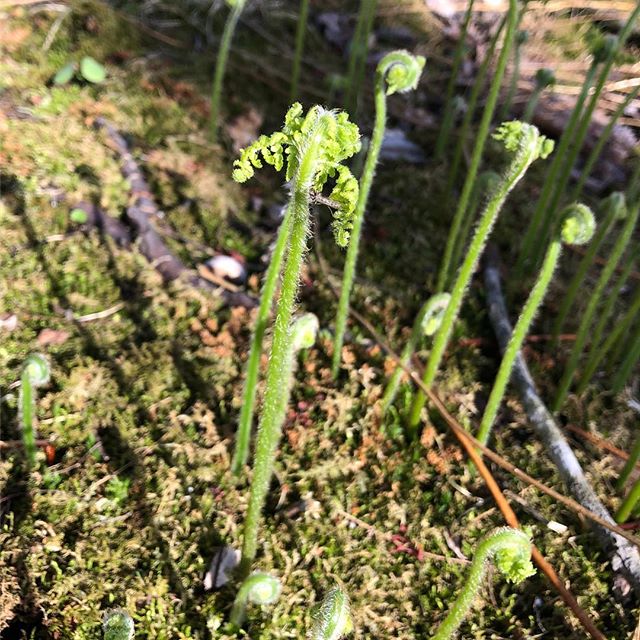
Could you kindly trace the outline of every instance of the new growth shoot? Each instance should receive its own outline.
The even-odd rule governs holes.
[[[505,576],[507,580],[516,584],[535,574],[535,570],[530,560],[532,547],[528,536],[523,531],[506,527],[495,531],[482,540],[478,545],[476,549],[466,583],[447,616],[433,636],[433,640],[448,640],[452,638],[468,614],[479,592],[491,563]]]
[[[331,589],[325,596],[321,604],[319,609],[314,616],[316,620],[309,636],[310,640],[338,640],[352,631],[353,625],[348,598],[344,592],[340,587],[336,586]]]
[[[230,617],[230,623],[234,628],[239,629],[243,624],[246,618],[246,613],[248,604],[254,604],[263,606],[275,603],[278,599],[281,591],[281,585],[279,580],[269,574],[262,572],[254,572],[247,577],[242,583],[239,589],[231,610]]]
[[[370,144],[360,184],[360,190],[353,220],[352,239],[347,251],[345,262],[343,280],[336,321],[332,368],[334,379],[338,376],[349,308],[349,303],[355,272],[363,220],[383,139],[386,122],[386,97],[395,93],[409,91],[416,88],[426,60],[421,56],[414,56],[405,51],[394,51],[384,56],[378,65],[376,72],[375,95],[376,116]]]
[[[41,354],[31,354],[25,361],[22,372],[19,399],[19,414],[26,459],[29,466],[34,466],[36,455],[36,441],[34,425],[36,389],[47,384],[50,379],[50,366],[45,356]]]
[[[133,619],[124,609],[115,609],[106,612],[103,619],[103,626],[104,640],[133,640],[135,631]]]
[[[549,246],[540,272],[514,328],[506,348],[476,437],[482,444],[486,444],[505,393],[516,359],[534,318],[540,307],[556,269],[561,254],[562,244],[580,245],[589,242],[595,232],[595,219],[590,209],[584,205],[575,203],[566,208],[560,230]]]
[[[410,337],[401,353],[401,365],[408,365],[423,335],[427,337],[433,336],[439,327],[450,299],[450,294],[446,293],[432,295],[425,303],[416,317]],[[394,401],[404,372],[403,366],[397,366],[385,390],[382,401],[383,414],[387,411]]]
[[[552,70],[547,68],[540,68],[535,75],[535,83],[534,88],[529,98],[525,107],[522,119],[525,122],[531,122],[538,104],[541,96],[545,89],[554,85],[556,81],[555,76]]]
[[[426,386],[431,386],[435,379],[461,307],[466,292],[499,213],[509,193],[522,178],[531,164],[538,158],[545,158],[553,151],[553,142],[540,134],[535,126],[517,121],[502,124],[493,138],[502,141],[507,151],[514,153],[513,159],[492,193],[482,214],[464,260],[459,270],[451,291],[451,299],[446,309],[442,323],[435,335],[433,346],[425,370],[423,381]],[[419,390],[415,394],[409,418],[410,435],[415,435],[419,425],[421,411],[425,401],[424,393]]]
[[[262,414],[258,428],[251,489],[244,530],[241,564],[241,574],[247,574],[257,551],[260,518],[273,470],[276,450],[288,402],[293,344],[292,318],[309,230],[309,208],[313,194],[320,194],[330,177],[336,181],[329,197],[341,207],[334,213],[333,231],[337,244],[344,247],[348,244],[353,223],[353,213],[358,196],[358,183],[343,162],[360,149],[359,131],[344,112],[328,111],[319,106],[312,107],[305,116],[301,104],[295,103],[286,115],[284,129],[268,136],[264,135],[243,151],[234,164],[233,178],[241,183],[252,177],[256,168],[261,168],[264,160],[278,171],[285,169],[286,180],[290,182],[290,213],[291,218],[286,259],[283,269],[280,295],[277,305],[272,344],[267,372]]]

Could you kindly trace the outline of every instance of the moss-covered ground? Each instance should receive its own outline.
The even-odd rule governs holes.
[[[252,317],[248,309],[226,307],[215,294],[178,282],[167,285],[141,255],[71,223],[68,212],[80,199],[99,203],[112,217],[120,215],[130,196],[117,159],[104,134],[91,127],[95,116],[107,117],[126,135],[165,216],[161,222],[189,242],[167,241],[188,264],[197,265],[213,250],[240,253],[257,268],[274,234],[251,202],[283,200],[285,190],[267,176],[242,189],[230,179],[231,149],[207,143],[207,96],[212,52],[167,47],[100,2],[71,2],[49,47],[43,46],[59,14],[53,9],[9,8],[0,35],[0,313],[17,316],[17,327],[0,329],[0,372],[2,441],[18,440],[16,382],[26,355],[44,351],[52,362],[52,382],[38,394],[38,436],[53,443],[29,473],[20,447],[4,448],[0,469],[2,528],[0,534],[0,635],[5,638],[98,640],[105,609],[122,606],[134,615],[138,639],[225,638],[224,621],[234,596],[231,586],[207,593],[202,579],[219,546],[240,546],[249,475],[237,481],[228,472]],[[344,584],[352,602],[356,638],[423,638],[443,619],[466,571],[456,555],[470,557],[477,538],[504,522],[481,479],[470,474],[461,451],[435,415],[418,445],[403,442],[401,414],[411,394],[405,385],[395,413],[382,422],[376,405],[391,367],[378,345],[356,324],[352,324],[340,380],[334,384],[329,372],[335,299],[318,264],[319,247],[332,277],[339,276],[342,260],[327,231],[329,214],[320,210],[315,231],[322,242],[311,249],[299,305],[318,314],[323,330],[319,343],[301,359],[263,529],[258,567],[282,578],[284,594],[273,607],[251,611],[247,635],[256,638],[301,638],[310,626],[314,606],[336,579]],[[401,344],[434,276],[451,212],[443,204],[443,166],[410,166],[388,162],[379,167],[364,237],[354,303],[396,347]],[[608,638],[630,638],[638,611],[613,597],[613,573],[586,524],[570,511],[495,468],[500,486],[518,496],[514,508],[562,579]],[[582,638],[585,634],[540,573],[515,588],[496,575],[461,633],[464,638]],[[486,399],[498,359],[479,281],[472,290],[437,388],[461,422],[474,423]],[[246,26],[238,34],[225,109],[233,114],[255,105],[265,117],[265,130],[279,121],[286,105],[287,73],[279,77],[275,45]],[[495,448],[527,472],[560,489],[560,482],[513,396],[502,412]],[[621,402],[592,387],[584,399],[571,398],[567,418],[628,448],[635,416]],[[599,450],[576,443],[576,450],[600,496],[614,509],[619,499],[613,487],[619,463]],[[68,61],[88,54],[105,63],[109,77],[102,85],[51,86],[50,78]],[[542,175],[535,172],[514,198],[496,234],[506,252]],[[555,358],[536,342],[526,352],[544,391],[559,372]],[[289,35],[295,24],[289,10],[264,17],[266,25]],[[307,103],[325,90],[313,77],[305,82]],[[555,304],[552,299],[535,330],[546,332]],[[431,33],[432,24],[409,12],[413,28]],[[326,65],[341,63],[334,51],[317,57]],[[568,526],[563,534],[548,529],[545,518]],[[432,145],[433,132],[417,130],[414,137]],[[260,275],[251,276],[248,289],[257,296]],[[86,315],[113,310],[98,319]],[[312,35],[315,48],[327,45]]]

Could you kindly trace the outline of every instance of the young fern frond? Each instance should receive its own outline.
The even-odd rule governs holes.
[[[226,20],[216,61],[212,91],[210,122],[211,136],[214,142],[216,141],[219,124],[219,117],[223,83],[231,42],[239,19],[244,7],[246,0],[225,0],[231,10]]]
[[[477,437],[482,444],[486,444],[502,401],[518,354],[535,316],[541,305],[557,266],[561,253],[562,243],[577,245],[586,244],[592,237],[595,230],[595,219],[590,209],[584,205],[575,203],[566,208],[563,216],[563,220],[559,234],[549,245],[540,273],[523,308],[507,345],[491,392],[481,422]]]
[[[422,336],[432,336],[439,328],[451,295],[447,293],[440,293],[432,296],[425,302],[415,319],[411,334],[401,354],[401,365],[408,365],[419,343]],[[394,402],[404,371],[403,366],[398,366],[389,381],[382,398],[382,410],[384,415]]]
[[[547,68],[540,68],[535,75],[535,86],[528,100],[523,113],[522,121],[527,122],[531,122],[541,96],[545,89],[554,85],[556,81],[555,76],[552,70]]]
[[[604,221],[599,225],[589,246],[578,266],[570,282],[555,319],[552,329],[553,343],[555,347],[558,343],[559,336],[582,285],[587,273],[592,266],[598,251],[611,227],[616,221],[624,219],[627,215],[626,202],[623,192],[613,192],[604,203],[606,213]]]
[[[25,360],[22,373],[19,397],[19,414],[26,459],[29,466],[34,466],[37,448],[35,443],[36,439],[34,426],[36,389],[47,384],[50,379],[50,365],[44,354],[32,354]]]
[[[621,524],[625,523],[640,501],[640,478],[634,484],[622,503],[615,515],[615,519],[617,523]]]
[[[103,636],[104,640],[133,640],[135,632],[134,622],[131,616],[123,609],[115,609],[106,612],[103,618]]]
[[[252,482],[244,529],[240,574],[246,576],[256,555],[260,518],[273,470],[276,450],[288,402],[293,352],[293,332],[291,323],[306,246],[309,229],[309,209],[313,192],[320,193],[329,179],[338,175],[340,184],[335,185],[344,202],[341,218],[334,220],[334,233],[338,242],[347,242],[350,232],[348,225],[352,209],[353,196],[357,194],[357,182],[342,166],[342,162],[356,153],[360,145],[358,127],[349,121],[346,113],[328,111],[319,106],[312,107],[305,115],[300,104],[296,103],[288,111],[282,131],[261,138],[235,162],[234,178],[242,182],[251,177],[255,168],[260,168],[263,160],[277,168],[286,170],[286,177],[291,183],[290,207],[291,223],[286,261],[283,270],[280,296],[277,305],[272,344],[267,373],[262,415],[258,426]]]
[[[532,546],[529,537],[521,530],[505,527],[496,530],[480,541],[476,549],[465,585],[451,608],[449,613],[434,635],[432,640],[450,640],[454,635],[468,614],[479,592],[491,563],[512,583],[517,584],[536,573],[530,559]]]
[[[451,299],[448,305],[441,325],[436,334],[423,379],[424,384],[429,387],[433,384],[462,305],[463,300],[482,253],[502,207],[509,193],[522,178],[531,164],[539,158],[545,158],[553,151],[553,142],[540,134],[535,126],[517,121],[502,124],[494,136],[497,140],[501,140],[506,150],[514,153],[514,157],[503,176],[500,183],[493,192],[481,216],[475,232],[451,290]],[[415,394],[409,417],[409,430],[411,436],[416,434],[425,400],[424,394],[419,389]]]
[[[471,194],[476,179],[499,94],[500,88],[514,39],[518,22],[519,12],[517,0],[509,0],[509,8],[506,20],[506,28],[502,50],[500,52],[485,104],[484,109],[477,133],[468,171],[453,219],[447,240],[438,278],[436,289],[438,293],[449,288],[450,272],[452,268],[451,259],[455,243],[468,207]]]
[[[261,572],[254,572],[244,579],[239,589],[233,604],[230,614],[230,623],[233,628],[238,629],[242,626],[246,618],[247,606],[253,604],[263,606],[275,603],[279,598],[281,590],[281,585],[279,580],[267,573]]]
[[[572,350],[559,385],[552,407],[554,411],[559,411],[562,407],[569,391],[582,354],[588,340],[591,325],[607,285],[616,269],[632,237],[640,210],[640,203],[637,203],[628,214],[624,226],[617,239],[612,249],[606,264],[599,277],[581,319]]]
[[[416,88],[426,60],[420,56],[414,56],[407,52],[399,50],[385,55],[379,63],[376,71],[375,94],[375,103],[376,111],[374,127],[360,183],[360,191],[353,190],[351,185],[338,194],[332,194],[331,198],[341,202],[340,198],[358,196],[354,215],[342,223],[342,227],[352,233],[353,237],[348,247],[345,262],[343,280],[336,319],[336,324],[333,351],[332,372],[335,380],[339,372],[349,307],[349,301],[353,285],[363,221],[381,147],[386,123],[386,96],[412,90]],[[336,188],[339,184],[342,176],[338,176]],[[338,244],[344,246],[341,242],[342,238],[337,238]],[[335,219],[342,222],[342,217],[338,215]]]
[[[340,587],[336,586],[331,589],[325,596],[315,616],[315,623],[309,635],[309,640],[338,640],[352,631],[353,627],[353,622],[351,617],[349,601],[345,593]]]

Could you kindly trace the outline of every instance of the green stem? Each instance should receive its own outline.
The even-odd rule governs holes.
[[[620,117],[624,112],[628,105],[633,101],[640,91],[640,85],[627,95],[625,99],[618,107],[611,117],[605,128],[599,136],[597,142],[590,153],[585,163],[578,181],[572,193],[571,199],[576,200],[580,197],[586,181],[591,174],[596,162],[600,156],[605,145],[613,133],[613,129]]]
[[[497,46],[498,41],[506,24],[507,18],[506,13],[491,40],[486,54],[479,68],[471,90],[466,110],[463,117],[461,126],[447,178],[447,182],[445,188],[445,205],[448,209],[448,198],[453,191],[457,181],[458,172],[464,155],[465,148],[475,113],[480,94],[485,85],[485,80]]]
[[[409,364],[411,358],[422,336],[428,336],[433,335],[439,326],[450,298],[449,294],[441,293],[430,297],[424,304],[417,315],[409,338],[402,352],[399,365],[394,372],[386,387],[382,400],[382,409],[384,415],[395,399],[405,367]]]
[[[610,280],[632,236],[638,216],[640,205],[636,204],[628,214],[625,224],[612,250],[608,260],[597,282],[582,318],[576,335],[576,339],[562,378],[559,384],[558,391],[552,406],[552,411],[559,411],[562,407],[572,383],[574,375],[584,348],[589,336],[589,330],[595,313],[599,305],[606,286]]]
[[[619,492],[623,489],[636,465],[640,457],[640,437],[638,437],[635,442],[633,447],[616,483],[616,488]]]
[[[514,64],[513,72],[511,76],[507,93],[502,109],[499,116],[500,120],[506,120],[510,113],[513,101],[517,91],[517,84],[520,77],[521,53],[521,48],[525,41],[526,31],[516,33],[515,39]],[[518,23],[520,23],[524,14],[525,5],[519,16]]]
[[[631,375],[636,364],[640,359],[640,332],[637,332],[627,347],[627,351],[626,355],[618,369],[617,375],[615,376],[612,387],[613,392],[617,394],[621,392]]]
[[[617,321],[602,345],[593,350],[587,363],[579,386],[578,385],[577,393],[583,393],[598,367],[602,361],[611,351],[614,346],[633,324],[640,313],[640,288],[638,288],[637,294],[620,322]]]
[[[546,87],[542,87],[536,86],[530,95],[525,107],[522,119],[523,122],[531,122],[535,113],[538,104],[542,94]]]
[[[597,253],[613,223],[620,215],[620,207],[621,203],[619,198],[610,198],[604,223],[600,225],[599,224],[593,239],[580,262],[563,298],[560,308],[557,313],[552,329],[552,343],[554,347],[558,344],[560,334],[563,328],[569,313],[573,305],[588,271],[592,266]],[[624,206],[624,199],[622,203]]]
[[[219,123],[219,115],[223,81],[229,52],[234,32],[246,0],[235,0],[224,27],[215,67],[214,77],[212,91],[210,122],[211,137],[214,143],[217,138],[217,134]]]
[[[301,0],[296,33],[294,61],[293,66],[290,100],[292,102],[297,99],[302,55],[303,52],[309,12],[309,0]]]
[[[555,214],[561,199],[565,193],[572,169],[586,137],[591,120],[606,82],[618,56],[618,52],[622,49],[635,24],[640,13],[640,3],[639,1],[615,41],[615,46],[611,46],[597,80],[586,109],[580,120],[576,134],[572,138],[568,153],[564,154],[560,172],[553,182],[553,194],[550,202],[547,207],[542,228],[542,234],[538,236],[538,240],[546,238],[555,221]],[[532,264],[536,264],[539,258],[540,252],[539,244],[534,246]]]
[[[533,161],[540,157],[544,158],[551,152],[552,142],[544,138],[533,125],[516,122],[505,123],[499,131],[505,142],[506,149],[517,150],[506,172],[492,194],[481,217],[463,262],[460,268],[451,292],[451,300],[446,309],[442,323],[435,336],[434,343],[425,370],[423,380],[424,384],[429,387],[433,384],[462,305],[463,300],[482,253],[502,207],[509,193],[522,178]],[[425,397],[423,392],[419,390],[415,394],[409,418],[409,430],[411,436],[416,434]]]
[[[566,208],[563,217],[563,225],[557,237],[552,240],[549,246],[540,272],[509,339],[482,419],[477,438],[482,444],[486,444],[493,426],[517,357],[535,316],[542,303],[554,274],[562,251],[562,243],[573,244],[584,244],[592,239],[595,229],[595,220],[590,208],[576,203]]]
[[[500,53],[480,123],[467,175],[452,223],[447,241],[436,288],[437,292],[443,291],[449,278],[449,272],[451,268],[451,258],[455,242],[466,211],[482,157],[496,105],[502,81],[517,27],[519,14],[517,0],[509,0],[509,11],[507,17],[506,30],[502,49]]]
[[[278,232],[276,242],[266,274],[254,328],[250,350],[247,363],[241,409],[238,429],[236,437],[236,445],[231,466],[232,473],[236,476],[240,474],[248,459],[250,442],[262,349],[262,343],[280,274],[283,260],[290,234],[292,217],[292,206],[288,205]]]
[[[466,49],[466,39],[470,22],[473,12],[473,5],[475,0],[469,0],[463,21],[460,36],[454,52],[453,62],[446,91],[446,95],[442,122],[436,143],[435,151],[436,159],[441,159],[449,139],[454,117],[454,113],[453,100],[456,84]]]
[[[387,95],[396,91],[408,91],[416,86],[424,64],[423,58],[413,56],[403,51],[396,51],[388,54],[379,62],[376,72],[375,93],[375,121],[371,139],[360,183],[360,189],[353,219],[353,227],[345,261],[342,286],[337,311],[332,364],[332,373],[335,380],[339,372],[349,309],[349,302],[352,290],[364,217],[385,130],[387,108],[386,103]],[[396,78],[399,73],[406,73],[396,83]],[[393,73],[395,77],[387,79],[387,73]]]
[[[33,423],[35,408],[35,392],[28,369],[26,368],[22,372],[19,399],[20,415],[22,430],[22,436],[27,463],[32,468],[35,464],[36,455],[35,434]]]
[[[489,564],[495,559],[498,568],[516,583],[534,573],[530,563],[531,543],[525,533],[516,529],[506,528],[498,530],[484,539],[478,545],[464,587],[451,607],[450,611],[433,636],[431,640],[450,640],[454,635],[468,614],[484,582]]]
[[[283,274],[280,296],[277,307],[273,338],[267,374],[262,416],[258,427],[251,488],[243,535],[243,543],[240,567],[241,575],[248,572],[257,552],[260,518],[272,476],[276,449],[285,415],[289,395],[283,391],[288,387],[290,377],[289,370],[292,349],[291,322],[309,229],[309,214],[310,190],[317,170],[323,139],[323,133],[333,115],[328,113],[321,116],[308,136],[306,147],[300,150],[300,162],[293,182],[291,206],[292,224],[288,254]]]
[[[476,437],[483,445],[487,442],[511,375],[514,363],[539,307],[543,300],[558,263],[562,246],[560,239],[555,239],[550,244],[541,270],[514,328],[506,348]]]
[[[582,88],[568,122],[561,136],[553,158],[546,173],[541,193],[523,239],[519,258],[516,265],[516,273],[514,277],[515,281],[521,281],[526,267],[532,262],[531,258],[535,243],[540,241],[540,228],[543,223],[558,175],[566,158],[567,150],[574,136],[584,104],[594,80],[598,64],[594,61],[589,68],[583,83]]]
[[[348,71],[347,90],[345,98],[345,110],[354,117],[357,112],[359,98],[367,57],[369,39],[376,13],[377,0],[361,0],[357,22],[351,48]]]
[[[634,484],[632,488],[626,497],[615,515],[616,522],[620,524],[625,523],[631,513],[640,500],[640,478]]]

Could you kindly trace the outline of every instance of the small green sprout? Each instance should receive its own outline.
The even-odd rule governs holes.
[[[424,384],[429,387],[433,384],[462,305],[463,300],[484,249],[501,209],[509,193],[522,178],[531,164],[539,158],[545,159],[553,151],[553,142],[540,134],[535,126],[517,121],[512,121],[501,125],[493,137],[502,142],[506,150],[515,154],[501,180],[492,193],[482,214],[464,260],[459,270],[451,291],[451,300],[447,306],[441,326],[436,333],[423,378]],[[419,390],[415,394],[409,417],[409,436],[416,436],[425,399],[424,393]]]
[[[541,96],[545,89],[554,85],[556,81],[555,76],[552,70],[547,68],[541,68],[536,72],[534,88],[527,102],[522,119],[525,122],[531,122],[538,104]]]
[[[276,451],[289,397],[293,352],[292,318],[309,231],[310,206],[313,194],[319,194],[331,177],[336,182],[329,198],[339,203],[340,209],[334,215],[333,229],[336,242],[341,246],[348,243],[352,225],[353,212],[358,196],[358,183],[343,162],[360,150],[360,139],[358,127],[349,121],[347,114],[327,110],[315,105],[304,115],[301,104],[295,103],[286,115],[283,129],[269,136],[263,136],[248,148],[242,151],[239,159],[235,161],[234,179],[244,183],[264,161],[279,170],[285,169],[291,192],[289,205],[290,227],[284,246],[288,246],[274,325],[273,339],[267,372],[262,414],[258,428],[251,488],[243,535],[243,543],[240,572],[246,575],[257,552],[260,519],[273,471]],[[255,398],[255,389],[244,395]],[[271,308],[270,299],[264,306]]]
[[[34,420],[35,412],[36,389],[47,384],[50,379],[50,364],[44,355],[35,353],[28,356],[23,366],[19,397],[19,415],[26,458],[29,466],[33,466],[35,462],[36,452]]]
[[[294,321],[292,326],[293,342],[293,350],[297,352],[304,349],[308,349],[315,344],[319,328],[319,321],[316,315],[312,313],[305,313]]]
[[[231,610],[230,617],[230,623],[233,628],[239,629],[245,621],[248,603],[263,606],[275,603],[279,598],[281,590],[281,585],[279,580],[267,573],[261,572],[254,572],[247,577],[242,583],[239,589]]]
[[[550,244],[539,275],[521,312],[507,345],[486,407],[481,422],[477,437],[482,444],[486,444],[505,393],[517,357],[533,321],[543,301],[558,264],[563,244],[578,245],[589,243],[595,231],[595,219],[591,210],[584,205],[576,203],[566,208],[558,235]]]
[[[421,56],[414,56],[407,51],[399,50],[386,54],[379,63],[376,72],[375,95],[376,114],[372,136],[361,180],[360,189],[352,225],[353,239],[348,248],[345,262],[342,286],[337,315],[333,350],[332,373],[335,380],[339,371],[349,308],[349,302],[354,280],[363,221],[386,126],[386,96],[415,89],[425,64],[425,59]]]
[[[105,613],[103,620],[103,624],[104,640],[133,640],[135,631],[133,619],[124,609],[113,609]]]
[[[74,61],[68,63],[61,68],[55,75],[52,81],[54,85],[61,86],[69,83],[76,75],[79,72],[78,78],[94,84],[101,84],[106,78],[106,71],[105,67],[93,58],[89,56],[86,56],[81,59],[79,64]]]
[[[450,300],[450,293],[440,293],[432,296],[427,300],[416,317],[411,334],[402,352],[400,361],[402,365],[408,365],[422,336],[430,337],[437,331],[442,321],[447,306]],[[394,401],[397,393],[404,370],[402,366],[398,366],[394,372],[386,387],[382,400],[382,409],[385,414]]]
[[[517,584],[536,573],[530,559],[532,546],[529,537],[521,530],[505,527],[496,530],[480,541],[476,549],[466,583],[455,602],[450,609],[449,613],[434,635],[432,640],[450,640],[454,635],[468,614],[477,596],[484,581],[489,566],[492,562],[507,580]]]
[[[344,592],[338,585],[327,592],[318,610],[315,615],[315,623],[309,636],[311,640],[338,640],[344,636],[349,634],[353,629],[353,623],[350,611],[350,607],[348,598]]]

